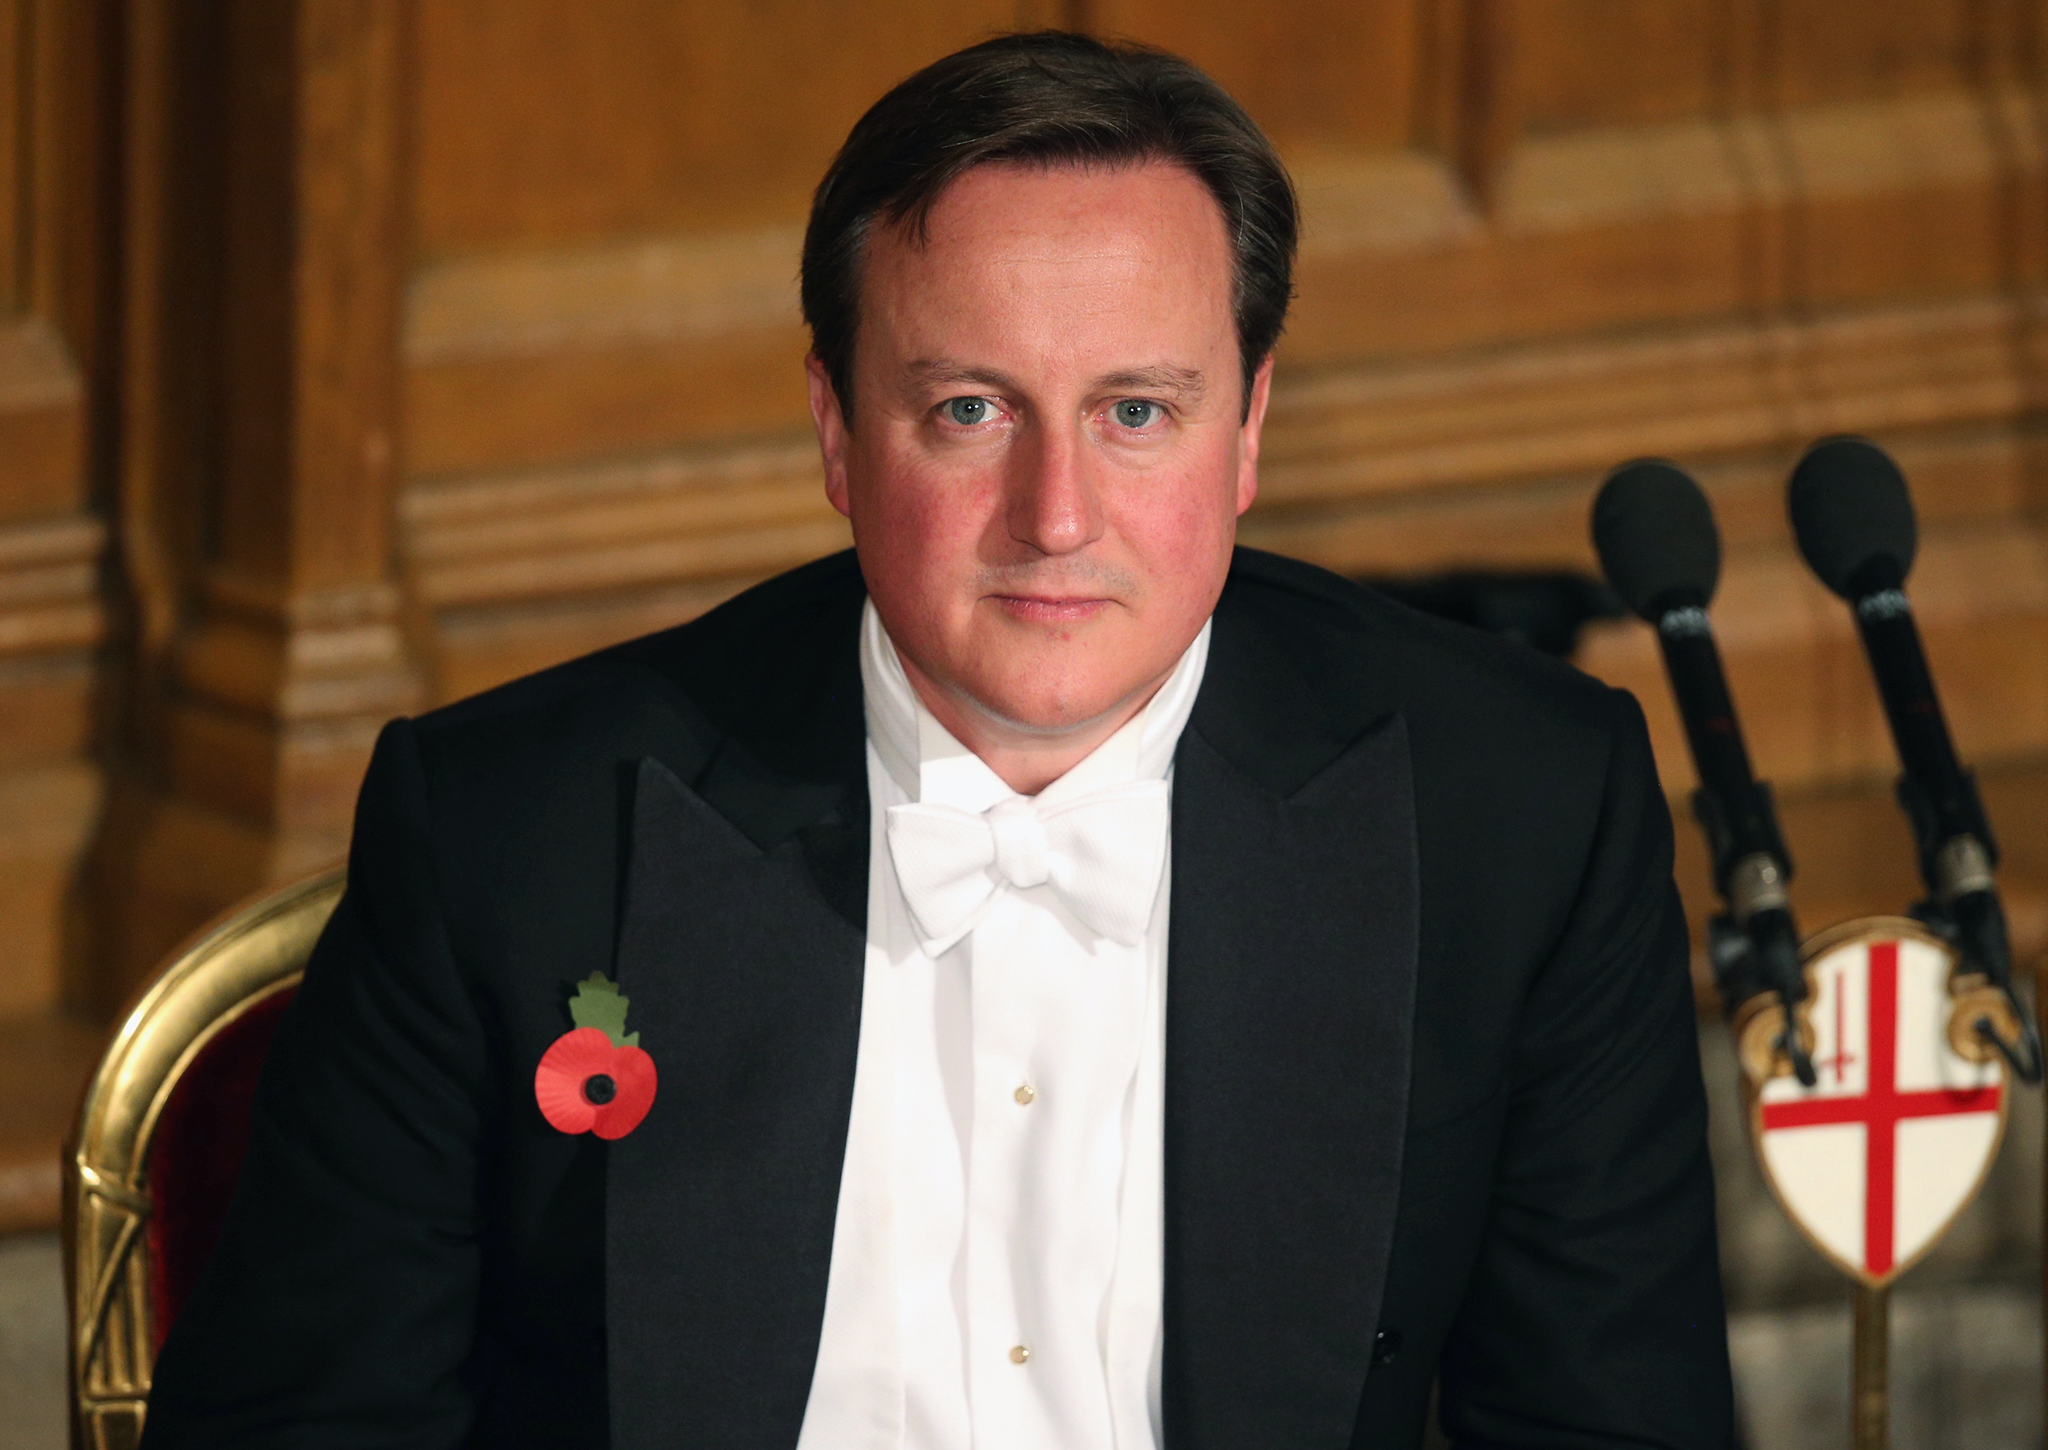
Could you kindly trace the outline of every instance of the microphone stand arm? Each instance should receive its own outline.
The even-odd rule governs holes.
[[[1715,882],[1726,909],[1709,922],[1708,953],[1724,1008],[1731,1018],[1764,993],[1774,995],[1783,1013],[1783,1026],[1773,1045],[1805,1087],[1815,1085],[1817,1076],[1798,1024],[1797,1007],[1809,995],[1787,889],[1792,871],[1768,787],[1754,778],[1704,606],[1670,608],[1657,619],[1657,634],[1700,779],[1691,804],[1712,852]]]
[[[1977,1036],[1997,1050],[2021,1080],[2033,1086],[2043,1081],[2043,1047],[2031,1014],[2019,1002],[2013,978],[2007,922],[1994,878],[1999,853],[1973,775],[1960,765],[1939,705],[1909,602],[1894,580],[1890,587],[1873,590],[1854,601],[1856,622],[1878,683],[1903,768],[1896,795],[1911,823],[1927,897],[1912,914],[1952,942],[1963,960],[1955,990],[1959,1000],[1974,990],[1983,994],[1983,1010],[1973,1025]]]

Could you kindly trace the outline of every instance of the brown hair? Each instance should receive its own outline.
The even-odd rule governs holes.
[[[929,211],[948,185],[972,167],[989,162],[1122,166],[1158,160],[1185,167],[1207,187],[1222,211],[1233,249],[1233,303],[1248,408],[1253,377],[1281,333],[1291,296],[1299,217],[1293,187],[1271,144],[1246,113],[1206,74],[1182,58],[1151,48],[1058,30],[1001,36],[947,56],[906,79],[875,103],[857,122],[815,192],[803,249],[800,298],[815,350],[849,416],[862,254],[876,221],[909,227],[920,241]]]

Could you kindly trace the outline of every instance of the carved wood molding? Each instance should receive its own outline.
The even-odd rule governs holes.
[[[1246,521],[1246,538],[1353,572],[1458,564],[1470,530],[1446,509],[1437,538],[1403,534],[1398,560],[1361,537],[1391,505],[1447,501],[1555,476],[1588,477],[1626,457],[1654,453],[1694,457],[1789,445],[1832,430],[1892,431],[2010,417],[2026,408],[2034,384],[2033,327],[2042,299],[1977,299],[1769,326],[1733,324],[1645,338],[1598,338],[1410,365],[1291,372],[1275,388],[1262,464],[1261,499]],[[418,480],[406,490],[399,510],[411,590],[433,611],[478,610],[701,581],[759,577],[844,543],[845,525],[824,500],[814,442],[799,434],[607,464]],[[1554,563],[1547,539],[1520,539],[1526,557]],[[1588,557],[1580,539],[1568,561]],[[1511,562],[1488,552],[1478,562]]]
[[[91,651],[103,641],[106,629],[105,606],[100,594],[100,564],[107,539],[103,521],[88,514],[63,514],[49,519],[0,526],[0,658]]]
[[[724,448],[685,451],[625,462],[415,483],[403,496],[400,512],[413,591],[429,607],[444,609],[606,591],[704,577],[757,575],[805,561],[847,539],[844,521],[825,503],[815,442],[807,435]]]
[[[75,506],[80,497],[85,450],[82,389],[76,362],[60,334],[45,318],[29,315],[0,322],[0,520],[46,513],[58,502]]]
[[[1778,323],[1733,322],[1651,334],[1595,337],[1419,363],[1295,373],[1275,388],[1262,467],[1262,504],[1273,506],[1395,496],[1425,490],[1598,468],[1645,453],[1693,456],[1809,439],[1832,431],[1881,430],[2011,416],[2030,406],[2043,378],[2042,320],[2048,316],[2048,294],[1977,296],[1917,306],[1845,311]]]

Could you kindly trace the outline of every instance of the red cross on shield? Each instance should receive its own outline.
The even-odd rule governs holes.
[[[1953,1002],[1948,985],[1955,961],[1950,947],[1909,920],[1886,918],[1848,924],[1817,937],[1806,949],[1818,1084],[1808,1091],[1789,1075],[1773,1078],[1752,1096],[1752,1129],[1765,1175],[1785,1212],[1812,1243],[1843,1270],[1875,1288],[1888,1283],[1930,1250],[1979,1188],[2002,1139],[2007,1107],[2002,1062],[1970,1062],[1956,1053],[1947,1035]]]

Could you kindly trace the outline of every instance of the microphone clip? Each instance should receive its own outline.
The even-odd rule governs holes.
[[[1787,1065],[1804,1087],[1818,1082],[1811,1055],[1814,1038],[1802,1006],[1812,993],[1801,960],[1788,889],[1792,871],[1767,784],[1754,781],[1735,805],[1740,814],[1732,820],[1724,802],[1706,788],[1696,790],[1691,801],[1714,858],[1715,880],[1727,910],[1708,921],[1708,950],[1718,988],[1745,1066],[1759,1084]]]
[[[1788,1071],[1804,1086],[1813,1087],[1819,1079],[1812,1059],[1815,1037],[1807,1006],[1812,991],[1803,968],[1791,916],[1784,908],[1773,908],[1740,922],[1729,912],[1717,913],[1707,924],[1708,955],[1743,1069],[1757,1086]]]
[[[2020,1000],[2011,973],[2007,928],[2002,905],[1986,869],[1980,880],[1973,872],[1959,879],[1967,888],[1945,898],[1934,897],[1917,904],[1909,913],[1956,949],[1958,962],[1949,984],[1954,1004],[1949,1029],[1950,1040],[1958,1054],[1974,1061],[1986,1061],[1993,1052],[2004,1058],[2014,1075],[2029,1086],[2040,1085],[2044,1074],[2044,1049],[2032,1015]],[[1973,854],[1965,850],[1947,853],[1970,863]]]
[[[1994,1049],[2022,1082],[2034,1087],[2043,1080],[2044,1052],[2033,1017],[2019,1000],[2011,968],[2008,926],[1994,880],[1998,853],[1972,772],[1958,770],[1939,800],[1911,773],[1899,777],[1896,794],[1912,825],[1928,896],[1910,913],[1950,943],[1960,958],[1952,988],[1957,1004],[1950,1034],[1959,1054],[1979,1060]]]

